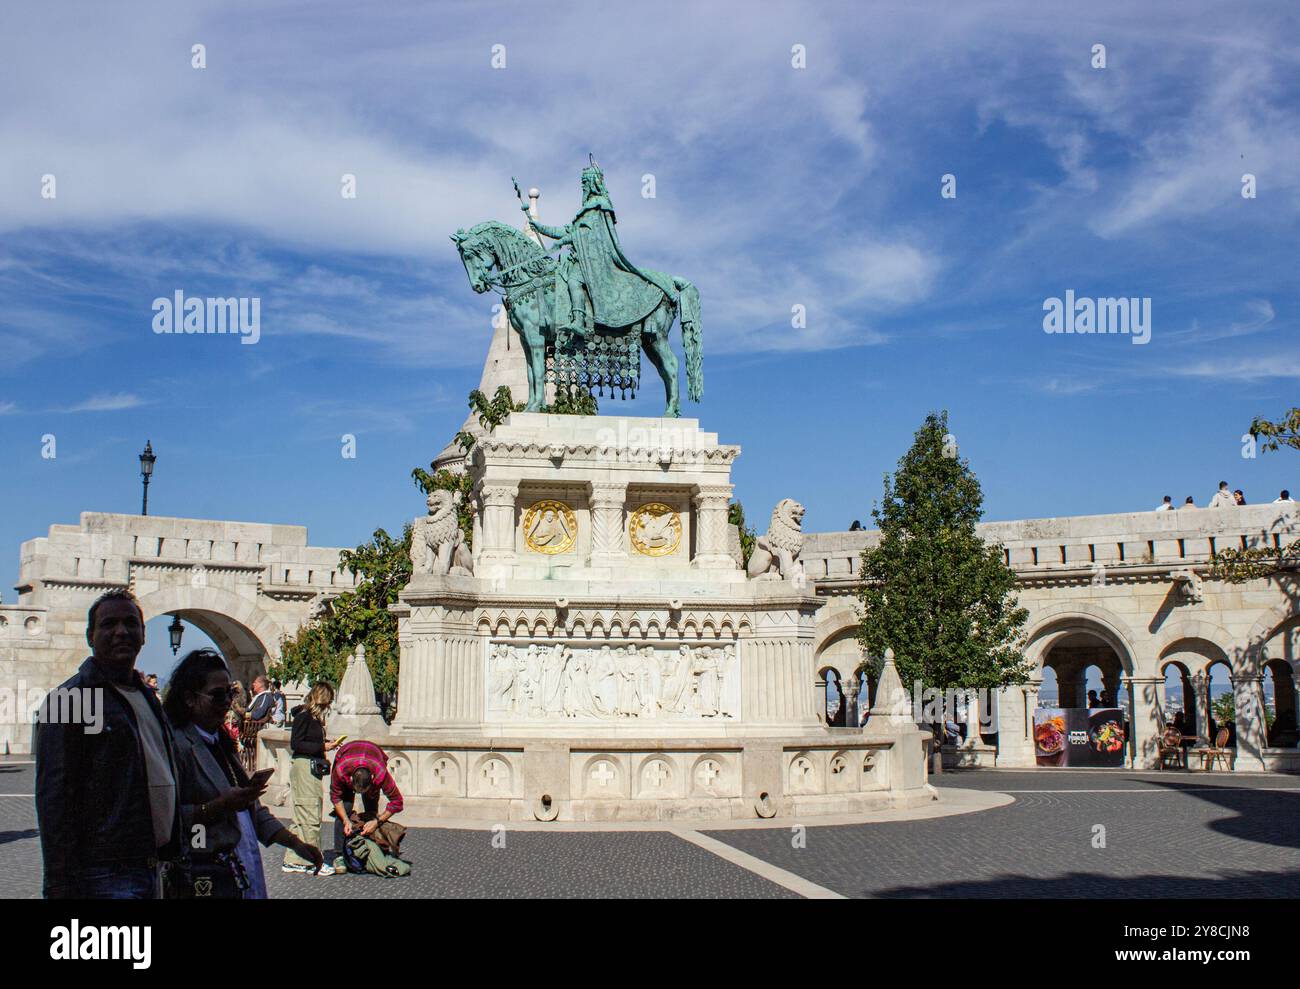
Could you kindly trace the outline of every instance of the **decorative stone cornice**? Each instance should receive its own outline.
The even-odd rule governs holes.
[[[566,465],[622,463],[660,463],[666,452],[669,462],[675,465],[730,465],[740,453],[739,445],[722,445],[691,449],[683,449],[654,446],[628,448],[603,444],[553,444],[495,439],[487,437],[479,440],[475,447],[477,463],[482,463],[489,459],[500,460],[551,462],[560,458]]]

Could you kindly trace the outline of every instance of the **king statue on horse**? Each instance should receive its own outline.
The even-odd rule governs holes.
[[[511,324],[519,335],[528,357],[529,411],[541,409],[547,381],[561,388],[634,392],[639,380],[640,351],[644,349],[664,381],[667,401],[665,416],[680,416],[676,359],[667,338],[675,317],[680,317],[687,362],[688,395],[694,402],[702,399],[702,369],[698,291],[688,280],[632,265],[624,253],[617,237],[615,212],[599,166],[592,160],[581,176],[583,203],[571,224],[551,227],[529,217],[530,228],[565,251],[557,262],[530,237],[505,224],[489,221],[452,235],[474,290],[481,293],[495,288],[502,292]]]
[[[558,242],[552,247],[569,247],[568,252],[561,257],[556,271],[555,324],[559,334],[569,333],[576,337],[578,347],[597,322],[607,327],[623,327],[640,321],[656,306],[664,295],[676,299],[677,291],[670,278],[660,273],[640,270],[627,259],[618,241],[615,213],[599,166],[593,160],[581,174],[582,205],[573,222],[561,227],[549,226],[530,219],[532,230]],[[527,214],[530,207],[521,201],[521,209]]]

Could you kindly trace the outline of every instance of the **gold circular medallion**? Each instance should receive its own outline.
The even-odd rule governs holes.
[[[669,506],[661,503],[649,503],[633,511],[629,523],[630,540],[637,552],[643,555],[659,557],[672,554],[679,546],[682,535],[682,524],[678,513]]]
[[[526,545],[534,551],[552,555],[567,552],[573,547],[576,540],[577,528],[576,516],[567,504],[554,500],[542,500],[531,506],[524,515],[523,530]]]

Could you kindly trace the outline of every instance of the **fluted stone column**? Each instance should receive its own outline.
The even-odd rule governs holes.
[[[1234,698],[1237,755],[1233,763],[1235,769],[1260,771],[1264,769],[1263,753],[1267,737],[1263,686],[1264,676],[1259,674],[1230,675]]]
[[[1122,682],[1130,691],[1132,716],[1132,735],[1133,769],[1158,768],[1159,699],[1158,692],[1162,677],[1123,677]]]
[[[733,484],[700,486],[693,498],[695,513],[696,554],[691,564],[700,569],[736,569],[736,562],[731,556],[728,548],[727,529],[728,504],[733,490]]]
[[[591,541],[591,552],[590,565],[594,567],[616,566],[628,562],[629,556],[626,546],[625,528],[627,489],[626,482],[592,481],[590,487]]]
[[[1196,745],[1201,748],[1211,745],[1212,741],[1209,737],[1209,679],[1201,673],[1197,673],[1193,678],[1195,721],[1195,733],[1197,737]]]
[[[487,564],[513,563],[515,558],[515,509],[519,489],[517,485],[490,484],[483,487],[479,493],[479,501],[482,506],[482,548],[479,552],[475,562]]]

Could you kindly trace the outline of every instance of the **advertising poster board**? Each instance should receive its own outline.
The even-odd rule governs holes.
[[[1124,710],[1117,708],[1040,708],[1035,711],[1033,732],[1037,765],[1048,767],[1120,767],[1124,765],[1127,728]]]

